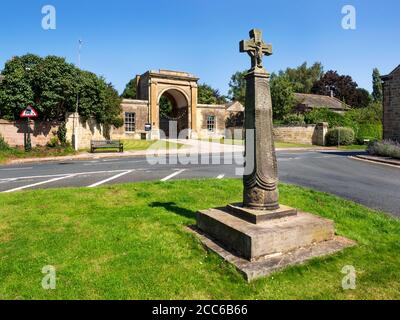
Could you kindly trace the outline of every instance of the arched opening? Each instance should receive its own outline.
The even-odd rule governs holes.
[[[189,116],[188,103],[187,99],[184,94],[179,91],[175,89],[171,89],[162,93],[159,99],[159,108],[160,130],[162,130],[167,138],[173,138],[176,133],[178,137],[181,131],[189,128]],[[176,122],[177,133],[170,132],[170,122]]]

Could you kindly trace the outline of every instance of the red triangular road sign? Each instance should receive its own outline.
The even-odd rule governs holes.
[[[38,112],[31,106],[29,106],[21,112],[20,115],[21,118],[37,118],[38,116]]]

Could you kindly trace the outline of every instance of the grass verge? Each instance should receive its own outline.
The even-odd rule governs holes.
[[[171,149],[179,149],[185,146],[184,144],[177,143],[169,141],[159,140],[161,141],[143,140],[123,140],[124,146],[124,150],[127,151],[132,151],[145,150],[152,149],[150,150]]]
[[[63,156],[72,155],[76,153],[72,147],[65,147],[59,146],[57,147],[34,147],[31,151],[27,152],[22,148],[14,148],[8,147],[10,148],[0,150],[0,163],[5,163],[11,160],[17,159],[30,158],[39,158],[46,157]]]
[[[32,191],[10,194],[0,194],[0,299],[400,299],[400,221],[354,203],[326,194],[289,185],[281,185],[281,202],[285,204],[335,220],[337,233],[357,241],[357,246],[330,257],[316,259],[302,266],[292,267],[267,278],[248,284],[234,268],[212,253],[207,253],[195,237],[186,231],[185,226],[195,223],[196,210],[223,205],[241,200],[241,180],[196,180],[161,183],[143,183],[109,186],[92,189],[65,189]],[[41,286],[43,275],[40,270],[47,265],[55,266],[57,271],[57,290],[44,290]],[[354,266],[357,272],[356,290],[342,290],[342,268],[348,265]]]

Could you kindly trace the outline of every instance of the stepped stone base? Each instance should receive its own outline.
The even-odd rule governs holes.
[[[229,207],[205,210],[197,212],[197,226],[193,229],[207,247],[221,256],[226,260],[236,266],[246,277],[250,281],[269,274],[272,272],[290,265],[301,263],[312,258],[335,253],[355,243],[343,238],[335,237],[333,221],[299,211],[296,215],[291,215],[276,219],[266,220],[255,224],[237,217],[235,212]],[[284,207],[285,212],[291,212],[290,208]]]

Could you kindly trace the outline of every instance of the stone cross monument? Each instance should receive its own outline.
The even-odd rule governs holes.
[[[194,230],[200,238],[204,245],[231,263],[246,276],[249,281],[269,274],[286,266],[301,263],[311,258],[334,253],[354,243],[346,239],[335,236],[334,223],[332,221],[279,204],[278,179],[277,163],[273,138],[272,105],[269,82],[269,75],[263,67],[262,61],[263,55],[272,55],[272,46],[263,43],[261,31],[255,29],[250,31],[250,40],[240,42],[240,51],[249,53],[251,60],[251,67],[246,76],[246,103],[245,107],[246,151],[246,163],[243,181],[244,186],[243,203],[229,205],[225,207],[197,211],[197,224]]]
[[[243,178],[244,188],[243,205],[235,206],[230,206],[230,209],[241,215],[257,215],[259,219],[268,219],[297,214],[296,210],[279,206],[278,177],[277,162],[273,137],[272,104],[270,90],[269,79],[270,75],[263,67],[263,55],[272,55],[272,45],[265,44],[262,39],[262,31],[255,29],[250,31],[250,40],[244,40],[240,42],[240,52],[247,52],[251,58],[251,67],[246,76],[246,103],[245,107],[246,151],[246,168],[252,168],[246,170]],[[257,213],[253,210],[264,211]]]

